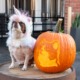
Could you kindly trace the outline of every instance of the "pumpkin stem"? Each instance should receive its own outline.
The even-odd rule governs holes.
[[[56,30],[54,31],[58,33],[61,32],[61,26],[63,19],[61,18],[59,18],[56,25]]]

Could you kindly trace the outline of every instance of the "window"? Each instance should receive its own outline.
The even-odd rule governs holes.
[[[47,16],[58,17],[58,16],[63,17],[64,17],[64,0],[42,0],[42,15],[43,13]]]
[[[41,0],[42,2],[41,6],[42,5],[41,9],[42,7],[41,13],[46,15],[47,16],[54,16],[52,17],[57,16],[65,17],[64,16],[64,0]],[[32,15],[35,13],[35,1],[37,0],[7,0],[6,3],[6,13],[9,15],[13,13],[13,5],[14,5],[19,9],[25,10],[30,12],[29,13]],[[34,9],[33,10],[33,8],[34,8]]]
[[[21,9],[27,11],[29,11],[31,14],[31,0],[7,0],[6,3],[6,13],[9,15],[13,13],[13,5],[17,6],[15,7],[17,8],[21,10]]]

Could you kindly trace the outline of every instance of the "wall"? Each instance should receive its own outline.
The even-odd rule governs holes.
[[[67,17],[68,13],[68,6],[71,6],[72,8],[72,22],[74,19],[76,14],[79,13],[80,13],[80,0],[65,0],[65,24],[64,22],[65,26],[64,24],[65,28],[65,32],[67,32],[67,18],[68,16]]]
[[[5,13],[5,0],[0,0],[0,13]]]

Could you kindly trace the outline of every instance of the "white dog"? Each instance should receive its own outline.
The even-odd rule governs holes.
[[[19,64],[23,64],[22,70],[27,70],[27,65],[28,67],[29,60],[33,58],[33,51],[36,40],[32,37],[31,36],[33,27],[32,29],[32,19],[28,16],[27,15],[27,14],[22,13],[17,9],[13,6],[14,8],[15,15],[14,13],[10,18],[10,20],[8,24],[9,36],[6,43],[7,43],[7,45],[9,49],[11,60],[12,61],[10,66],[8,67],[10,68],[14,68],[15,66],[15,61]]]

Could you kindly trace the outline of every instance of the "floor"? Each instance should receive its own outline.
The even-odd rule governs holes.
[[[4,63],[11,60],[10,59],[10,58],[8,49],[5,44],[4,40],[0,40],[0,64]],[[74,64],[73,67],[75,68],[76,72],[77,80],[80,80],[80,53],[77,53],[76,55],[76,59]]]

